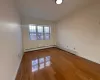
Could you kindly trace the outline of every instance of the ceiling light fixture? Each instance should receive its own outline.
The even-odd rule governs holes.
[[[62,4],[63,0],[55,0],[55,3],[58,4]]]

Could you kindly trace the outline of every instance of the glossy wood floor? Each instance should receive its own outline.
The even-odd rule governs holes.
[[[51,48],[47,49],[41,50],[30,52],[25,53],[25,55],[24,55],[19,69],[18,74],[16,78],[16,80],[100,80],[100,65],[84,59],[80,57],[73,55],[69,53],[56,48]]]

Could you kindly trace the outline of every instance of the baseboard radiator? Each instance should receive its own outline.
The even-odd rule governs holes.
[[[56,47],[56,45],[51,45],[49,46],[44,46],[33,48],[25,49],[24,52],[27,52],[37,50],[49,48],[54,47]]]

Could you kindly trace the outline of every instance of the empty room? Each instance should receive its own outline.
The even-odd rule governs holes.
[[[0,80],[100,80],[100,0],[0,0]]]

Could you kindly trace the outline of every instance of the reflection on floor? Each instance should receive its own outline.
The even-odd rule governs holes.
[[[47,49],[35,51],[25,53],[22,59],[22,61],[19,69],[18,74],[16,78],[16,80],[100,80],[100,65],[87,60],[77,56],[73,55],[72,54],[65,51],[61,50],[57,48],[50,48],[48,49]]]
[[[50,60],[50,56],[45,56],[47,57],[39,58],[38,58],[34,60],[32,60],[32,72],[34,72],[44,68],[45,67],[50,66],[51,62]]]

